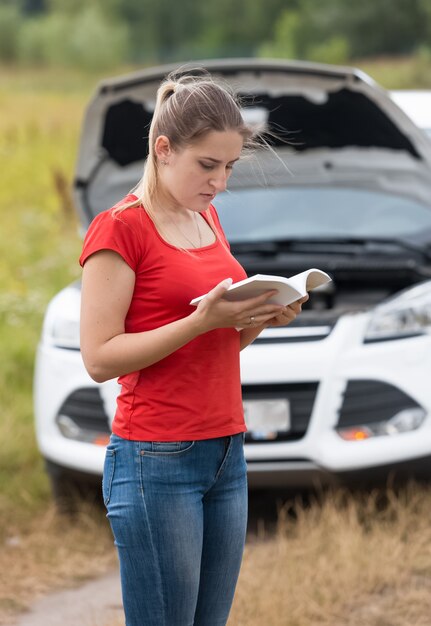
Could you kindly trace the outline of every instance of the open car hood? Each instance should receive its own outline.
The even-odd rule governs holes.
[[[231,84],[244,100],[244,118],[250,122],[264,123],[281,138],[274,147],[281,156],[280,167],[274,169],[274,155],[262,154],[259,165],[263,171],[263,184],[287,185],[300,183],[354,185],[389,188],[429,203],[431,191],[431,142],[384,90],[365,74],[353,68],[325,65],[305,62],[250,59],[229,59],[195,63],[192,68],[205,67],[213,76]],[[155,104],[156,93],[161,80],[179,65],[172,65],[148,69],[101,82],[86,111],[81,138],[74,182],[74,198],[83,226],[87,227],[96,214],[113,205],[133,188],[141,177],[146,156],[148,130]],[[251,165],[240,163],[231,180],[234,186],[244,186],[250,183]],[[285,161],[291,173],[283,165]]]

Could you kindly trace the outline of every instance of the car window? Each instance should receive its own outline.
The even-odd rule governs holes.
[[[331,237],[360,237],[402,238],[431,228],[431,207],[398,195],[347,188],[288,187],[290,188],[256,188],[226,192],[217,196],[214,203],[218,211],[222,225],[230,241],[234,242]]]

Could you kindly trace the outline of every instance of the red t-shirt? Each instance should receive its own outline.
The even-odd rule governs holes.
[[[194,440],[226,436],[245,431],[239,369],[240,334],[234,328],[221,328],[203,334],[160,361],[141,370],[120,377],[121,390],[117,402],[117,408],[113,424],[113,432],[126,439],[163,441]],[[133,296],[125,321],[125,332],[137,333],[154,329],[189,315],[195,308],[188,303],[195,297],[207,292],[222,280],[230,276],[235,282],[246,277],[244,270],[220,241],[224,236],[215,209],[211,206],[210,211],[217,228],[217,239],[213,244],[185,252],[171,245],[161,237],[145,210],[141,206],[127,209],[114,216],[111,209],[100,213],[92,222],[86,235],[80,262],[82,266],[90,255],[105,248],[116,251],[134,271],[136,278]],[[130,194],[122,202],[134,201],[136,197]]]

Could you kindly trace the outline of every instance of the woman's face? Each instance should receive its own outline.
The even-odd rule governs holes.
[[[159,159],[160,201],[166,203],[165,209],[189,209],[195,211],[204,211],[213,200],[216,194],[226,189],[227,181],[231,174],[234,163],[239,159],[243,145],[243,138],[238,131],[211,131],[196,142],[180,150],[175,151],[170,147],[169,140],[165,137],[161,136],[156,139],[156,153]],[[166,162],[164,166],[161,161]]]

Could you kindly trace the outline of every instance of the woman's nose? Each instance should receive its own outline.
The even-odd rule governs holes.
[[[212,178],[211,182],[216,190],[218,192],[217,193],[225,190],[227,186],[227,181],[228,177],[226,172],[222,171],[216,175]]]

